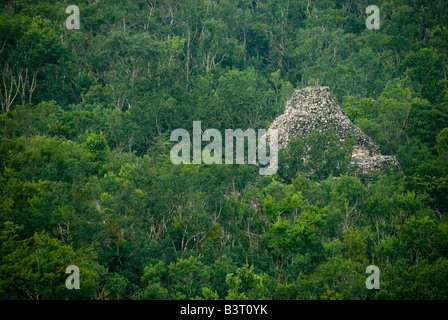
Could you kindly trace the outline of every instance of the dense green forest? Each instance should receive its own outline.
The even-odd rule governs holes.
[[[0,6],[0,299],[448,299],[448,2],[444,0],[127,0],[86,0],[66,1],[44,0],[4,0]],[[351,121],[372,138],[384,154],[396,155],[402,170],[386,170],[360,176],[350,164],[350,146],[342,145],[331,132],[314,134],[296,140],[280,152],[278,174],[262,177],[253,165],[174,165],[170,160],[170,133],[179,127],[191,130],[193,121],[202,121],[203,128],[268,128],[297,89],[314,85],[328,86]],[[67,265],[77,265],[80,270],[80,290],[68,290],[65,285]],[[381,289],[368,291],[365,284],[368,265],[379,266]],[[370,4],[380,7],[380,29],[366,29],[366,9]],[[79,6],[81,29],[66,29],[67,5]],[[312,160],[304,163],[300,157],[306,145]],[[329,140],[333,147],[321,148]]]

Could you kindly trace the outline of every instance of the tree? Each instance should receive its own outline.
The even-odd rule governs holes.
[[[52,238],[46,233],[35,234],[30,238],[23,240],[19,240],[16,234],[11,230],[12,224],[3,224],[1,247],[1,269],[0,292],[2,299],[24,299],[39,300],[62,299],[93,299],[101,286],[107,271],[95,261],[95,254],[90,250],[75,250],[70,246],[64,245],[56,239]],[[80,290],[68,290],[65,285],[65,280],[69,275],[65,273],[66,267],[73,264],[80,268]]]
[[[265,291],[266,290],[263,283],[263,276],[258,275],[254,273],[253,266],[246,265],[243,267],[237,269],[235,273],[228,274],[226,278],[226,282],[229,286],[228,294],[226,297],[227,300],[253,300],[264,299]]]

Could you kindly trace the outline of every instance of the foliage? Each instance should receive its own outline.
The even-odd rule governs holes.
[[[230,0],[141,1],[77,1],[81,14],[81,30],[65,29],[65,3],[51,0],[5,0],[0,5],[0,299],[447,299],[448,244],[448,1],[415,1],[377,0],[381,15],[380,30],[367,30],[365,25],[367,1],[287,0],[238,1]],[[328,85],[349,118],[379,145],[382,154],[395,154],[401,165],[401,172],[386,170],[362,177],[350,163],[353,140],[341,141],[332,130],[294,139],[279,153],[279,170],[276,176],[260,177],[256,167],[248,165],[173,165],[169,159],[169,134],[176,128],[192,129],[192,122],[201,120],[203,129],[265,129],[282,113],[295,88],[311,85]],[[381,272],[381,289],[376,292],[365,287],[367,265],[377,265]],[[81,290],[66,290],[66,267],[73,264],[80,268]]]

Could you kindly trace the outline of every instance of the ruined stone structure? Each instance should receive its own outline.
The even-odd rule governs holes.
[[[385,165],[392,165],[399,168],[399,163],[394,156],[389,156],[381,155],[379,148],[372,142],[371,138],[354,125],[341,109],[337,103],[336,99],[330,92],[328,87],[314,86],[295,91],[291,99],[286,104],[286,108],[284,114],[276,118],[267,132],[268,140],[271,129],[278,129],[278,139],[279,147],[287,147],[289,140],[298,135],[305,136],[317,129],[324,131],[332,124],[341,140],[349,133],[355,138],[355,144],[352,155],[352,163],[357,164],[361,173],[365,173],[376,170],[382,170]]]

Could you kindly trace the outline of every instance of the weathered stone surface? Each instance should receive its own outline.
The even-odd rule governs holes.
[[[314,86],[316,87],[308,87],[300,90],[296,90],[292,97],[286,104],[286,108],[284,114],[276,118],[267,132],[268,140],[270,135],[270,131],[274,129],[278,129],[278,139],[279,147],[287,147],[288,143],[290,139],[299,135],[304,137],[315,130],[326,131],[332,124],[341,140],[349,133],[355,140],[355,144],[352,156],[352,162],[358,165],[360,171],[363,173],[376,170],[382,170],[385,165],[392,165],[399,168],[399,163],[394,156],[387,156],[381,155],[379,148],[372,142],[371,138],[354,125],[341,109],[337,103],[336,99],[330,92],[328,87]]]

